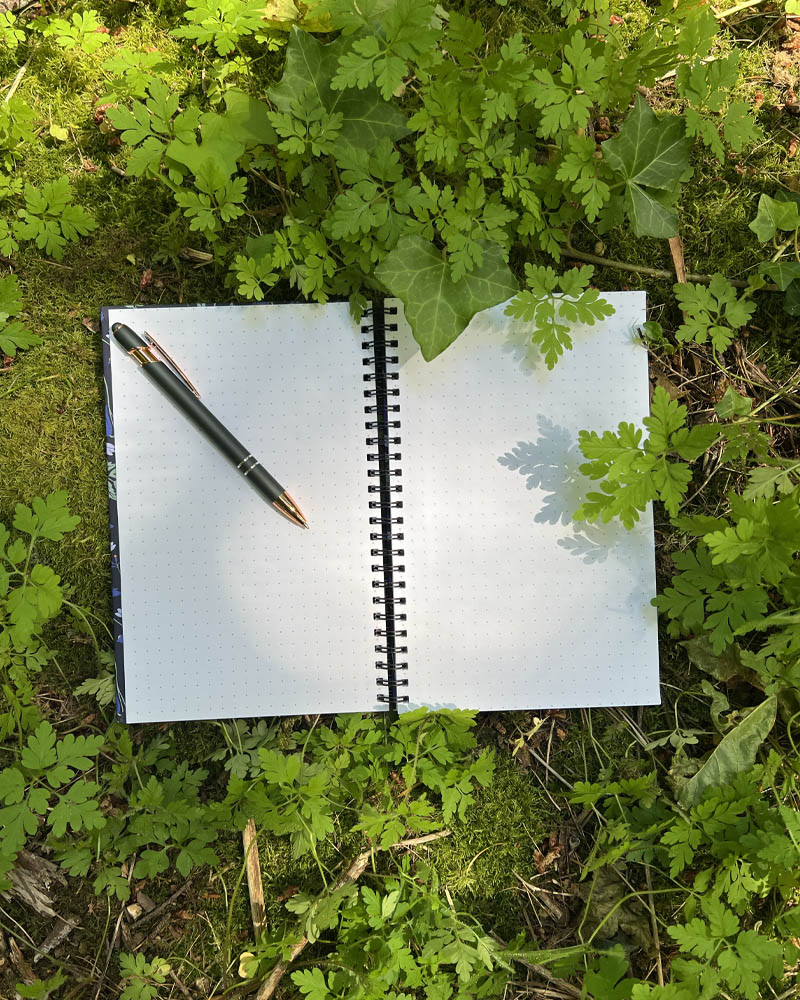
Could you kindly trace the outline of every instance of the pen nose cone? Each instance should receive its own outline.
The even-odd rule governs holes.
[[[114,336],[124,349],[129,351],[137,347],[142,346],[143,342],[139,336],[131,329],[123,323],[114,323],[111,328]]]

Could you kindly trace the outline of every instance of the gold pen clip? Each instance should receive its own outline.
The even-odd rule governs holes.
[[[144,336],[148,342],[147,346],[134,349],[128,352],[141,364],[151,361],[163,360],[195,395],[200,399],[200,394],[186,374],[170,355],[149,332],[144,331]],[[159,352],[164,358],[157,358],[155,351]]]

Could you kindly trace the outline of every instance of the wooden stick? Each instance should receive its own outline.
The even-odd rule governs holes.
[[[687,283],[687,274],[685,265],[682,241],[680,235],[669,238],[669,245],[672,256],[675,269],[676,278],[678,283]]]
[[[252,923],[256,942],[260,939],[267,926],[264,896],[261,874],[255,822],[250,818],[242,834],[245,857]]]

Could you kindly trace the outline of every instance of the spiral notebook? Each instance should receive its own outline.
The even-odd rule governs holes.
[[[639,420],[649,408],[647,356],[634,334],[645,318],[644,292],[606,293],[616,313],[599,325],[571,330],[574,346],[550,372],[530,341],[530,327],[505,315],[503,305],[479,314],[456,342],[430,364],[423,360],[397,301],[388,300],[354,323],[346,303],[220,306],[108,307],[102,312],[118,715],[128,723],[440,707],[501,710],[658,703],[659,697],[652,518],[648,509],[634,530],[574,522],[571,516],[591,484],[581,475],[578,430],[615,428],[619,420]],[[293,495],[311,523],[305,532],[280,517],[154,387],[108,333],[115,321],[152,334],[186,371],[206,405]]]

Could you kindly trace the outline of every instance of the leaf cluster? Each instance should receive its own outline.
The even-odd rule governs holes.
[[[512,297],[519,287],[508,265],[512,248],[528,257],[544,252],[559,260],[568,229],[585,218],[602,233],[629,215],[637,235],[674,236],[679,185],[688,175],[692,139],[681,117],[657,118],[639,93],[618,134],[597,144],[586,131],[594,117],[623,112],[638,87],[676,67],[688,67],[685,89],[705,115],[718,114],[717,92],[737,66],[725,61],[726,76],[704,66],[718,25],[703,7],[662,4],[636,39],[625,41],[606,4],[588,3],[585,20],[572,17],[581,5],[565,4],[566,26],[547,35],[514,34],[495,46],[477,18],[410,0],[375,0],[356,7],[346,0],[327,0],[316,14],[339,35],[326,43],[295,27],[289,33],[283,77],[268,89],[268,104],[221,82],[227,110],[217,115],[190,105],[178,113],[178,94],[168,94],[154,75],[157,67],[130,66],[131,86],[147,87],[147,98],[108,113],[132,151],[127,173],[158,178],[170,188],[193,229],[216,245],[219,258],[229,249],[219,238],[233,224],[245,224],[249,205],[275,206],[282,218],[271,232],[247,235],[232,256],[231,278],[242,295],[260,299],[281,280],[318,301],[348,295],[357,314],[373,290],[398,296],[426,358],[432,359],[454,341],[476,312]],[[247,61],[240,42],[260,31],[253,5],[192,0],[177,34]],[[567,345],[540,294],[541,338],[550,365]],[[734,133],[732,116],[726,143],[745,142],[745,132]],[[579,287],[584,315],[592,317],[587,288]]]
[[[79,238],[97,229],[97,224],[92,215],[80,206],[72,204],[73,195],[68,178],[62,175],[58,180],[46,183],[40,189],[28,183],[24,188],[24,207],[18,210],[18,220],[9,225],[5,220],[0,220],[0,252],[10,254],[19,248],[19,241],[32,241],[41,249],[56,260],[62,261],[67,244],[77,242]]]
[[[571,331],[577,323],[590,326],[614,313],[613,307],[601,298],[597,290],[587,287],[595,269],[591,266],[572,269],[559,276],[552,268],[525,264],[528,289],[522,291],[506,306],[505,313],[532,325],[531,339],[544,356],[548,369],[552,369],[565,349],[572,349]]]
[[[44,627],[60,613],[64,597],[60,579],[49,566],[33,560],[38,539],[59,541],[79,523],[80,519],[67,511],[67,494],[58,490],[44,499],[35,497],[31,507],[17,503],[12,527],[19,533],[13,539],[10,531],[0,522],[0,674],[6,710],[0,713],[0,735],[4,737],[16,730],[21,734],[37,725],[41,718],[34,702],[34,692],[31,680],[52,657],[42,637]],[[15,286],[4,278],[5,305],[9,305],[9,292]]]
[[[22,305],[18,278],[14,274],[0,279],[0,355],[14,357],[18,349],[23,349],[40,344],[42,340],[35,335],[21,322],[13,318],[21,312]]]
[[[771,634],[763,648],[765,670],[767,658],[777,656],[788,666],[798,640],[791,615],[786,616],[783,609],[795,607],[797,596],[797,559],[800,548],[800,511],[797,488],[779,498],[729,495],[730,515],[718,518],[700,517],[679,518],[676,525],[699,539],[695,549],[672,555],[677,571],[670,586],[656,599],[657,607],[670,618],[669,634],[706,633],[715,653],[719,654],[739,635],[770,630]]]
[[[639,514],[652,500],[662,500],[669,514],[676,515],[691,480],[690,462],[694,461],[720,438],[719,426],[712,424],[698,424],[690,428],[687,424],[687,408],[671,399],[663,387],[658,386],[654,393],[650,415],[641,421],[650,434],[643,440],[643,430],[630,423],[621,421],[617,432],[605,431],[602,436],[595,432],[581,431],[579,435],[580,450],[589,461],[581,466],[581,472],[592,480],[600,480],[601,492],[590,492],[574,516],[580,520],[607,522],[617,516],[628,529],[639,520]]]
[[[291,932],[267,935],[256,948],[250,974],[273,963],[279,943],[284,947],[301,934],[316,942],[324,932],[333,932],[334,943],[318,966],[293,972],[291,978],[303,997],[318,1000],[346,996],[355,1000],[410,997],[424,988],[426,996],[447,1000],[451,997],[491,996],[502,990],[513,964],[512,945],[505,949],[466,916],[457,912],[443,895],[435,872],[421,861],[412,867],[407,857],[394,863],[394,873],[378,881],[377,887],[348,885],[329,889],[316,897],[297,893],[285,906],[300,919]]]
[[[384,849],[401,840],[409,832],[426,833],[457,816],[463,819],[467,808],[474,802],[475,788],[489,784],[493,773],[493,756],[485,751],[475,761],[463,762],[474,750],[473,719],[469,713],[445,712],[430,714],[422,710],[401,716],[384,734],[382,721],[359,716],[339,716],[336,728],[324,726],[312,731],[302,749],[288,755],[270,747],[258,746],[247,769],[247,777],[232,769],[225,802],[240,825],[252,816],[260,826],[290,839],[294,856],[316,852],[319,843],[333,835],[342,816],[356,816],[355,830],[363,832],[369,840]]]
[[[673,286],[673,291],[684,315],[684,322],[674,334],[679,342],[709,343],[717,353],[726,350],[733,341],[738,330],[746,325],[755,311],[757,305],[752,299],[753,292],[764,286],[764,280],[759,276],[751,276],[748,289],[740,296],[725,277],[718,273],[713,275],[709,285],[690,283],[678,283]]]
[[[46,38],[52,37],[60,47],[68,51],[78,48],[87,54],[91,54],[110,41],[108,32],[98,19],[98,11],[89,9],[83,12],[74,11],[69,19],[53,16],[37,18],[33,23],[32,27]]]
[[[657,782],[655,771],[640,778],[576,784],[571,801],[601,809],[604,824],[582,874],[584,878],[624,858],[660,870],[685,893],[680,919],[666,929],[682,950],[672,961],[670,986],[658,987],[629,979],[627,996],[666,1000],[683,997],[687,1000],[711,1000],[725,990],[756,1000],[766,982],[782,979],[785,966],[796,961],[797,949],[785,934],[788,926],[796,923],[790,906],[800,864],[800,853],[795,835],[796,813],[781,802],[792,787],[780,778],[780,757],[772,751],[767,764],[727,770],[700,789],[696,787],[681,808]],[[765,905],[769,899],[778,902],[772,913]],[[616,969],[617,981],[625,969]]]

